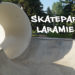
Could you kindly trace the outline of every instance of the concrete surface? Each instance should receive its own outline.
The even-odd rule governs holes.
[[[32,39],[31,43],[28,49],[27,48],[27,52],[23,53],[22,56],[21,56],[18,58],[14,60],[12,60],[16,63],[20,64],[24,66],[27,66],[31,71],[31,75],[75,75],[75,56],[74,58],[75,54],[75,41],[71,39],[53,39],[49,38],[51,39],[47,38],[32,38]]]
[[[75,41],[70,39],[57,39],[41,38],[32,38],[31,42],[28,48],[21,56],[16,59],[10,61],[5,55],[3,51],[0,52],[0,75],[75,75],[75,59],[74,61],[75,57],[74,58],[75,54],[74,56],[75,52]]]
[[[30,72],[29,68],[19,65],[15,63],[14,63],[8,59],[4,52],[5,51],[0,51],[0,75],[31,75]]]

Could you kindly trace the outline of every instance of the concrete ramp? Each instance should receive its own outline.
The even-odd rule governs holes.
[[[25,60],[30,63],[35,63],[33,62],[38,63],[51,63],[61,59],[71,51],[73,47],[74,41],[75,40],[69,39],[65,39],[51,38],[43,38],[33,37],[29,46],[26,53],[25,51],[22,55],[23,56],[21,56],[14,60],[19,60],[17,59],[22,60],[24,60],[25,62]]]
[[[5,54],[3,50],[1,51],[0,52],[0,75],[30,75],[30,70],[26,67],[19,65],[16,64],[9,60]]]
[[[49,38],[37,38],[33,37],[30,45],[28,49],[27,48],[27,53],[26,51],[23,55],[13,61],[19,64],[23,64],[21,65],[26,66],[31,69],[31,75],[75,75],[75,68],[74,70],[75,64],[75,56],[74,58],[75,54],[74,56],[75,52],[75,41],[71,39],[65,39]]]
[[[37,37],[35,38],[33,37],[30,44],[28,48],[21,56],[14,60],[10,60],[8,59],[3,51],[4,50],[0,51],[0,75],[75,75],[75,41],[71,39],[61,39],[45,38],[37,38]]]

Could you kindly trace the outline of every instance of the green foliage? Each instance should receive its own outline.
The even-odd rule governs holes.
[[[68,15],[75,16],[75,4],[73,2],[74,0],[68,2],[68,5],[66,2],[66,0],[64,2],[65,4],[67,4],[64,8],[63,10],[63,12],[64,10],[63,15],[67,17]],[[75,28],[75,22],[73,23],[66,23],[64,24],[69,26],[70,25],[74,26],[74,30]],[[75,38],[75,32],[74,32],[72,37]],[[62,3],[63,3],[63,2],[62,2]]]
[[[33,14],[39,15],[44,12],[43,11],[43,9],[42,11],[43,6],[40,1],[41,0],[20,0],[19,2],[23,7],[26,12],[27,12],[28,16],[30,16],[35,15]]]
[[[50,15],[48,16],[53,17],[53,14],[51,9],[50,8],[49,6],[46,11],[47,11],[47,14],[45,15]],[[45,25],[49,27],[49,26],[53,26],[53,23],[45,23]]]
[[[53,16],[53,14],[50,8],[48,6],[47,11],[47,15],[52,16]]]
[[[51,33],[51,32],[47,34],[47,37],[58,38],[72,38],[72,33],[62,33],[56,34],[58,33]]]
[[[60,0],[60,2],[65,3],[73,3],[74,0]]]
[[[61,15],[63,11],[62,3],[61,2],[57,2],[53,4],[52,9],[53,14],[57,15]]]
[[[19,3],[19,5],[20,3],[22,7],[23,5],[24,10],[27,14],[30,20],[31,18],[31,16],[36,15],[42,16],[41,15],[43,16],[44,14],[43,10],[43,6],[40,1],[41,0],[20,0]],[[31,23],[33,30],[37,29],[36,28],[37,25],[38,27],[38,24],[41,29],[42,23]]]

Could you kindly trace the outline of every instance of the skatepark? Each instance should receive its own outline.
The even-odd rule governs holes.
[[[75,75],[75,41],[74,39],[62,38],[57,38],[39,37],[32,37],[32,32],[31,25],[29,19],[22,9],[21,9],[16,5],[11,3],[5,2],[7,3],[1,3],[0,6],[0,24],[1,22],[0,31],[0,75]]]
[[[1,65],[0,70],[0,74],[3,75],[25,75],[23,74],[28,75],[74,75],[75,73],[75,63],[74,58],[75,60],[74,56],[75,42],[75,41],[71,39],[66,39],[50,38],[43,38],[33,37],[29,46],[25,52],[20,56],[17,58],[12,60],[8,59],[4,52],[3,53],[3,49],[0,53],[0,67]]]

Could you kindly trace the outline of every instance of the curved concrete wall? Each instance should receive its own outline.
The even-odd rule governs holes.
[[[29,58],[26,60],[30,60],[34,62],[39,62],[37,63],[42,62],[54,62],[61,59],[72,50],[73,50],[73,46],[74,42],[73,44],[74,41],[71,39],[61,39],[53,38],[55,39],[51,38],[43,38],[33,37],[29,47],[28,47],[27,51],[30,51],[28,52],[27,52],[27,56],[26,57]],[[22,57],[21,58],[24,58],[25,56],[23,56],[24,55],[26,54],[24,52],[22,56]],[[20,56],[19,58],[20,60]]]
[[[31,34],[32,34],[30,22],[27,16],[24,12],[23,10],[22,10],[15,4],[7,2],[4,2],[0,4],[0,23],[3,27],[5,31],[5,36],[6,34],[5,39],[5,40],[2,45],[1,45],[4,50],[5,48],[5,52],[8,57],[12,59],[17,57],[21,55],[25,50],[28,46],[31,39]]]

